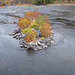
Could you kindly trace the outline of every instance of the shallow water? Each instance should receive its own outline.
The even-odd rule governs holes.
[[[12,6],[0,7],[0,75],[75,75],[75,6],[57,5],[58,6],[54,5],[39,6],[31,5],[26,5],[24,6]],[[15,23],[14,25],[14,21],[17,22],[19,17],[23,16],[26,12],[30,11],[31,12],[35,10],[39,10],[39,12],[43,14],[47,14],[52,24],[53,31],[55,32],[54,37],[55,42],[48,48],[40,51],[36,51],[36,52],[31,50],[27,50],[20,48],[19,41],[15,39],[8,35],[13,30],[17,28],[16,25]]]

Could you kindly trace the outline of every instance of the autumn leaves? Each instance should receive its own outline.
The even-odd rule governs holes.
[[[52,29],[50,25],[51,25],[49,21],[49,19],[47,15],[42,16],[38,11],[33,11],[32,13],[28,12],[25,14],[26,15],[22,17],[18,19],[20,20],[18,21],[17,26],[19,26],[19,28],[20,28],[22,33],[26,33],[25,34],[24,40],[27,42],[36,41],[36,35],[39,33],[38,30],[42,33],[42,37],[46,38],[47,37],[50,35],[51,35],[51,31]]]

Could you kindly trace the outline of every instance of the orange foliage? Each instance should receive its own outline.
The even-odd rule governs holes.
[[[37,34],[37,31],[34,30],[33,29],[31,34],[26,34],[26,36],[24,38],[25,41],[28,42],[35,41],[36,39],[35,35]]]
[[[37,33],[37,31],[33,30],[32,30],[34,33],[35,36]]]
[[[29,17],[29,22],[32,23],[34,21],[30,18]]]
[[[45,22],[49,24],[51,24],[47,15],[45,15],[44,18],[45,18]]]
[[[33,19],[37,19],[39,14],[40,16],[41,14],[37,11],[33,11],[32,13],[28,12],[25,14],[25,16],[19,18],[19,20],[17,24],[17,26],[18,26],[23,29],[29,26],[29,24],[33,22]]]
[[[25,14],[25,18],[29,19],[32,15],[30,12],[28,12]]]
[[[36,38],[34,34],[29,34],[31,35],[26,35],[24,38],[25,41],[28,42],[35,41]]]
[[[24,32],[25,34],[24,40],[27,42],[35,41],[36,40],[36,36],[35,35],[37,34],[37,30],[40,28],[40,32],[42,32],[42,36],[46,38],[47,37],[52,34],[51,33],[52,28],[50,27],[51,23],[50,24],[49,19],[47,15],[43,16],[37,11],[36,10],[32,12],[33,13],[28,12],[25,14],[26,15],[18,19],[20,20],[18,22],[17,25],[18,26],[23,30],[25,30]],[[32,28],[33,25],[33,30]],[[27,30],[24,29],[26,28]],[[36,26],[36,30],[35,28]],[[40,27],[40,26],[41,26],[42,27]],[[23,31],[22,30],[22,32],[23,32]]]
[[[39,18],[38,17],[38,15],[42,15],[37,11],[36,10],[32,12],[33,13],[28,12],[25,14],[25,18],[30,19],[30,18],[35,19]]]
[[[21,21],[18,22],[17,25],[18,26],[23,29],[29,26],[30,22],[26,19],[20,18]],[[24,20],[21,20],[22,19]]]
[[[33,11],[32,14],[33,19],[38,19],[39,16],[37,15],[41,15],[37,10],[35,11]]]
[[[42,27],[41,25],[40,31],[42,32],[42,36],[46,38],[47,37],[51,34],[52,27],[51,29],[50,24],[46,23],[44,23]]]
[[[26,19],[25,18],[25,16],[21,17],[20,16],[19,21]]]

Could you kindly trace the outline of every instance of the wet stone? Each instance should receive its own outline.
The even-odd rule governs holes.
[[[45,38],[44,40],[40,40],[41,43],[47,43],[47,40]]]
[[[39,45],[37,49],[39,50],[42,50],[42,47],[40,46]]]
[[[44,39],[39,38],[39,37],[43,35],[40,33],[36,36],[38,36],[38,39],[37,38],[36,42],[32,42],[34,41],[28,43],[24,41],[26,40],[24,40],[25,34],[21,33],[20,29],[17,30],[14,30],[10,35],[14,37],[12,38],[18,39],[20,44],[20,47],[23,48],[27,49],[31,49],[35,51],[37,50],[41,50],[46,48],[51,45],[51,43],[55,42],[54,41],[53,38],[53,34]]]
[[[48,43],[43,43],[48,46],[51,45],[51,42],[46,42]]]

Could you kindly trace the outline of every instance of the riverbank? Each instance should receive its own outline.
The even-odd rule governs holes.
[[[10,5],[0,6],[0,7],[11,6],[20,6],[29,5],[33,5],[31,4],[16,4],[14,5]]]
[[[46,4],[49,5],[57,5],[55,6],[62,5],[73,6],[75,6],[75,2],[74,4],[69,4],[71,3],[67,4]]]
[[[45,4],[45,5],[75,5],[75,2],[68,3],[66,2],[66,3],[63,3],[63,2],[62,3],[57,3],[57,2],[55,2],[51,4]],[[34,4],[16,4],[16,5],[5,5],[5,6],[0,6],[0,7],[5,7],[5,6],[24,6],[24,5],[34,5]],[[36,4],[35,5],[36,5]],[[39,5],[40,6],[40,5]]]

